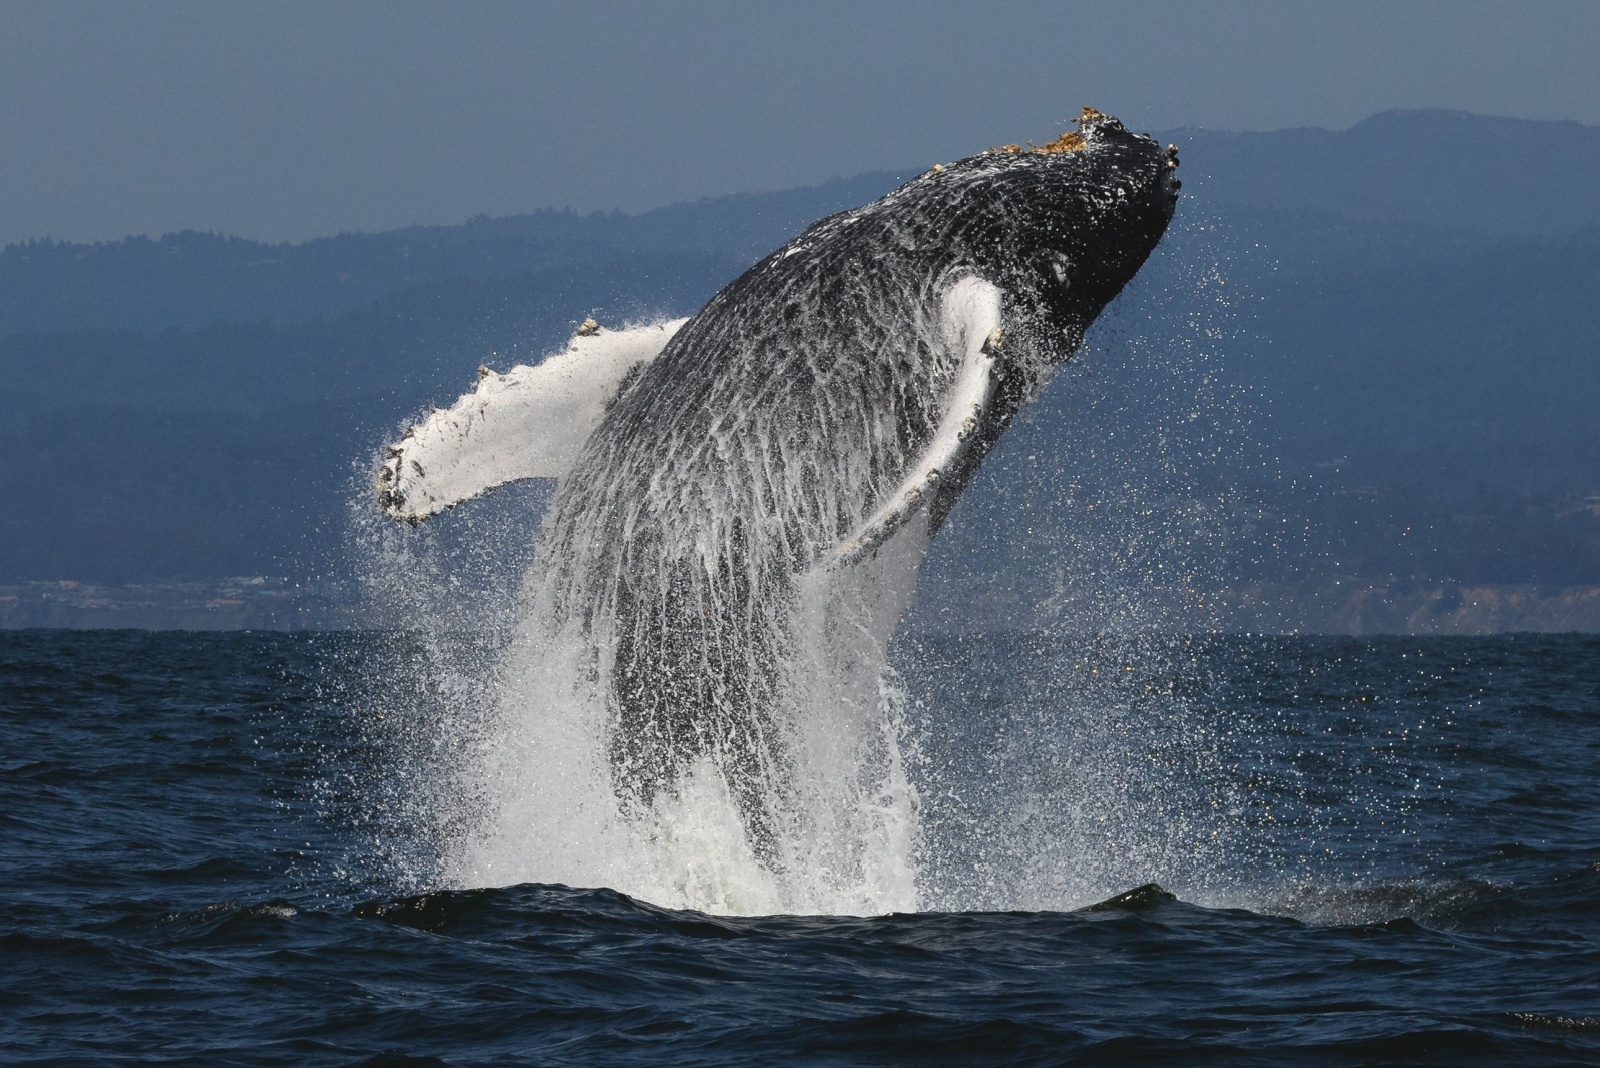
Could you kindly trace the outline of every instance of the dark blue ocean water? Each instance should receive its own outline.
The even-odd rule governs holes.
[[[1472,639],[1244,639],[1119,643],[1037,635],[922,640],[902,650],[900,668],[916,714],[928,905],[1011,901],[1059,884],[1111,887],[1125,895],[1072,911],[937,911],[882,917],[723,918],[665,910],[605,889],[531,885],[409,895],[394,858],[427,853],[406,842],[405,737],[386,733],[364,700],[366,681],[405,639],[397,636],[15,632],[0,637],[0,1061],[13,1064],[1346,1064],[1600,1064],[1600,638],[1567,636]]]

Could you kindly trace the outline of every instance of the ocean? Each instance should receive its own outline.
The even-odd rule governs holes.
[[[1600,1063],[1600,637],[1519,635],[1478,638],[1092,637],[1053,632],[902,636],[894,651],[898,746],[913,824],[899,837],[893,906],[798,915],[684,907],[686,890],[617,868],[629,888],[481,877],[459,845],[518,813],[469,772],[499,730],[470,692],[393,665],[428,662],[427,637],[401,633],[308,634],[0,631],[0,1062],[112,1065],[1550,1064]],[[494,870],[560,873],[577,844],[501,835],[527,855]]]

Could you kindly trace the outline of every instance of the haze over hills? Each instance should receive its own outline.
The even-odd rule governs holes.
[[[871,200],[904,179],[886,173],[861,175],[813,187],[773,193],[731,196],[631,215],[547,211],[502,218],[479,217],[457,226],[414,227],[378,234],[351,233],[285,246],[195,232],[84,245],[37,240],[0,249],[0,335],[98,329],[156,332],[170,328],[191,329],[223,323],[288,325],[321,321],[371,305],[395,294],[442,285],[509,278],[549,268],[581,269],[587,265],[660,254],[751,262],[818,217]]]
[[[1090,351],[1049,390],[1033,420],[1011,432],[951,521],[925,579],[928,618],[981,611],[1027,622],[1041,610],[1109,619],[1130,584],[1169,582],[1172,617],[1206,625],[1194,604],[1226,602],[1221,625],[1335,630],[1600,626],[1600,203],[1587,186],[1600,161],[1600,128],[1434,112],[1379,114],[1349,129],[1240,134],[1179,130],[1186,198],[1165,247],[1093,335]],[[469,387],[473,368],[536,359],[591,312],[605,321],[690,312],[738,271],[819,216],[867,201],[909,176],[880,173],[783,193],[725,198],[633,216],[548,213],[277,246],[196,233],[84,246],[35,241],[0,251],[1,450],[0,585],[0,622],[326,623],[332,609],[293,587],[347,574],[351,497],[360,494],[368,457],[404,419]],[[118,592],[44,594],[43,581],[114,586],[141,581],[170,591],[117,616]],[[257,586],[221,583],[231,576],[264,576]]]
[[[1600,165],[1600,128],[1577,123],[1490,117],[1443,109],[1380,112],[1343,131],[1307,128],[1261,133],[1179,130],[1164,136],[1185,143],[1185,168],[1193,160],[1204,178],[1207,197],[1221,208],[1321,215],[1357,223],[1436,226],[1497,235],[1562,234],[1600,222],[1600,199],[1594,195],[1593,176]]]

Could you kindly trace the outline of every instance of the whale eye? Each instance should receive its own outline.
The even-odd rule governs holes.
[[[1064,253],[1057,251],[1050,253],[1049,266],[1051,274],[1059,285],[1064,289],[1070,289],[1076,274],[1076,267]]]

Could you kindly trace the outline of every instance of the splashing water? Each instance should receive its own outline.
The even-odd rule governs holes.
[[[610,708],[595,679],[618,648],[616,634],[596,634],[555,609],[572,574],[536,561],[520,587],[482,568],[496,554],[527,562],[538,496],[517,506],[472,502],[447,521],[470,536],[383,531],[369,568],[391,618],[421,633],[407,661],[388,672],[392,730],[418,738],[395,792],[407,794],[413,832],[430,844],[396,861],[414,886],[463,888],[533,882],[610,887],[661,905],[720,913],[875,914],[929,907],[1066,907],[1109,881],[1154,869],[1175,877],[1218,862],[1231,841],[1229,800],[1204,796],[1205,764],[1226,756],[1183,727],[1183,699],[1170,696],[1162,782],[1115,744],[1127,710],[1093,700],[1068,702],[1082,722],[1070,752],[1027,727],[1001,742],[990,768],[1005,774],[969,789],[977,809],[945,803],[956,778],[928,758],[921,738],[940,729],[940,710],[913,709],[891,664],[890,631],[909,605],[928,542],[925,523],[910,525],[862,567],[806,576],[788,603],[760,605],[784,616],[766,763],[756,780],[772,822],[769,841],[752,843],[738,791],[751,789],[710,746],[667,788],[631,805],[616,789]],[[1102,607],[1084,624],[1148,630],[1164,603],[1147,578],[1166,567],[1198,582],[1196,545],[1206,541],[1192,514],[1183,516],[1190,538],[1153,538],[1126,507],[1117,522],[1056,532],[1060,566],[1034,599],[1059,614],[1076,598]],[[1177,323],[1182,336],[1133,337],[1147,372],[1161,344],[1178,349],[1156,402],[1227,409],[1214,360],[1231,310],[1219,298],[1217,264],[1194,266],[1205,227],[1168,235],[1166,279],[1132,288],[1118,321],[1125,335],[1140,318],[1138,302],[1160,292],[1143,322]],[[1171,493],[1187,448],[1215,448],[1217,410],[1200,421],[1166,415],[1167,433],[1140,453]],[[953,516],[945,541],[960,545],[968,501]],[[1032,494],[1058,493],[1053,476],[1024,479]],[[1136,840],[1148,863],[1111,860]],[[856,456],[840,465],[845,471],[883,460]],[[1138,479],[1122,478],[1125,496],[1138,497]],[[1126,659],[1127,648],[1106,646],[1106,660]],[[1137,570],[1113,566],[1131,554],[1140,558]],[[1158,825],[1138,831],[1118,823],[1141,820]],[[1125,453],[1111,475],[1129,475]],[[1197,789],[1172,789],[1182,775]]]
[[[793,644],[779,688],[790,697],[775,716],[786,766],[760,784],[777,819],[766,856],[750,841],[740,805],[725,769],[708,754],[695,759],[670,790],[657,791],[645,812],[627,806],[616,790],[607,734],[611,713],[592,680],[588,643],[575,624],[551,634],[538,613],[528,616],[509,641],[496,672],[492,729],[480,737],[467,764],[486,806],[477,827],[447,848],[440,875],[446,886],[474,886],[537,882],[609,887],[665,905],[722,913],[756,914],[786,912],[865,914],[912,910],[917,904],[913,865],[917,801],[899,749],[904,696],[883,674],[888,652],[870,624],[888,609],[871,596],[902,597],[910,591],[884,573],[904,571],[905,562],[889,552],[876,561],[868,582],[842,590],[824,576],[803,587],[793,617]]]

